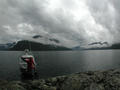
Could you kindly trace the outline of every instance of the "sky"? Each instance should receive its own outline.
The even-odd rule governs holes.
[[[0,0],[0,43],[5,43],[17,41],[22,40],[31,40],[44,43],[50,43],[48,39],[53,38],[58,40],[61,42],[58,44],[65,46],[70,47],[86,45],[93,42],[98,42],[100,41],[104,42],[108,42],[110,44],[119,43],[120,41],[120,0]],[[39,35],[43,36],[43,38],[33,39],[32,37],[35,35]]]

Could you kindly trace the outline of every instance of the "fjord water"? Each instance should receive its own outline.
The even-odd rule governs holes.
[[[77,72],[83,72],[91,70],[92,71],[100,70],[104,70],[111,69],[120,68],[120,50],[86,50],[84,51],[47,51],[33,52],[33,54],[35,57],[37,65],[37,71],[39,75],[40,78],[43,78],[56,76],[69,74]],[[19,67],[19,57],[25,53],[18,51],[0,51],[0,79],[11,80],[20,80],[21,78]]]

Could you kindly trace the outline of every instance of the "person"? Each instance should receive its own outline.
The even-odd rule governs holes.
[[[35,71],[36,67],[35,68],[36,64],[33,56],[28,54],[29,52],[29,50],[27,48],[25,51],[25,55],[24,55],[20,58],[27,63],[27,72],[31,73],[32,75],[34,71],[35,74],[36,69]]]

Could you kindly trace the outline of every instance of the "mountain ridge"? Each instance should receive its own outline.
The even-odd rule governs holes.
[[[70,50],[72,49],[62,46],[52,45],[48,44],[44,44],[32,41],[24,40],[20,40],[22,41],[18,41],[16,45],[12,48],[10,48],[10,50],[14,51],[12,50],[18,51],[22,51],[26,49],[31,49],[33,51],[57,51],[66,50]]]
[[[77,46],[72,48],[72,50],[102,50],[115,49],[120,49],[120,43],[116,43],[111,45],[111,46],[106,42],[101,43],[103,42],[95,42],[94,44],[94,42],[90,44],[87,45],[92,46],[94,47],[85,47]],[[93,46],[95,45],[101,45],[99,46]],[[105,44],[107,46],[102,46]],[[101,46],[101,47],[100,48],[100,46]]]

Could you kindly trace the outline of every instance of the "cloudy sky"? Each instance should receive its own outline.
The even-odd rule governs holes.
[[[31,36],[37,35],[41,35],[45,37],[46,38],[54,38],[59,40],[61,45],[71,47],[79,45],[83,45],[98,41],[106,41],[111,44],[120,42],[120,0],[0,0],[0,43],[5,43],[13,41],[17,41],[23,39],[35,40]],[[41,39],[38,39],[39,42],[41,42]]]

